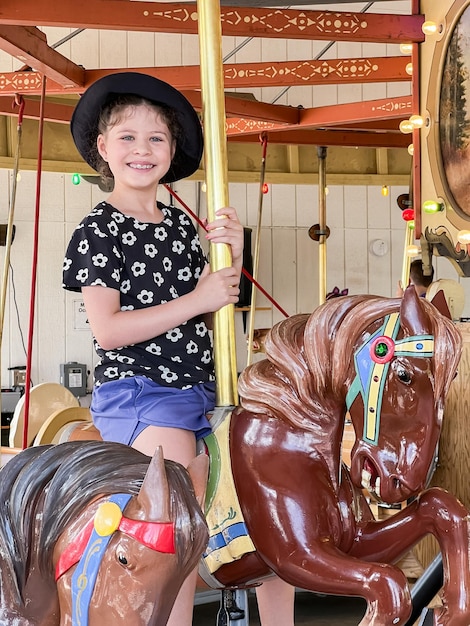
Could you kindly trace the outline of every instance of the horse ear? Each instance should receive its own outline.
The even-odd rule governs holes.
[[[409,285],[404,292],[400,308],[401,326],[408,331],[409,335],[418,334],[428,334],[430,331],[430,322],[425,310],[421,303],[421,299],[416,292],[414,285]]]
[[[138,495],[134,502],[134,506],[130,506],[137,519],[145,519],[149,521],[170,521],[170,500],[169,489],[162,448],[158,446],[151,460]]]
[[[204,503],[208,477],[209,465],[209,457],[205,454],[198,454],[190,463],[187,469],[193,484],[194,489],[197,500],[202,509]]]
[[[435,295],[432,299],[431,302],[438,310],[441,314],[451,320],[452,320],[452,316],[447,303],[443,290],[441,288]]]

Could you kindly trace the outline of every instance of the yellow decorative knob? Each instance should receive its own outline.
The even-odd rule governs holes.
[[[118,528],[122,517],[122,513],[118,505],[112,502],[105,502],[100,504],[94,518],[94,530],[101,536],[108,536],[115,532]]]

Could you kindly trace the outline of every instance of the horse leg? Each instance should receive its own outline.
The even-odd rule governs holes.
[[[467,591],[470,587],[470,527],[469,512],[454,496],[439,488],[432,488],[425,491],[414,501],[404,509],[385,522],[376,522],[365,525],[360,531],[360,541],[356,542],[350,553],[360,558],[388,562],[395,561],[427,534],[432,534],[436,537],[442,553],[444,569],[444,580],[442,598],[445,606],[435,611],[435,626],[468,626],[470,622],[470,595]]]

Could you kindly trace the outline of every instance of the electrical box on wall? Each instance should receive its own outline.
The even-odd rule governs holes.
[[[67,362],[69,363],[60,364],[60,384],[69,389],[76,397],[85,396],[86,394],[87,378],[87,370],[86,365],[75,362]]]

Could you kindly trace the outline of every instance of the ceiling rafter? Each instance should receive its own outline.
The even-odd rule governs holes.
[[[307,109],[257,101],[250,93],[230,93],[230,91],[276,86],[284,88],[309,85],[408,82],[413,81],[406,70],[411,57],[386,57],[323,59],[276,62],[224,64],[223,68],[226,93],[227,137],[230,142],[259,142],[259,133],[268,131],[271,143],[286,144],[389,148],[406,148],[410,140],[399,132],[399,122],[412,114],[416,96],[394,98]],[[36,26],[47,26],[188,34],[197,34],[197,8],[195,3],[160,3],[125,0],[99,0],[77,11],[76,0],[64,0],[53,6],[46,0],[23,0],[20,6],[13,0],[2,0],[0,8],[0,48],[27,64],[20,71],[0,74],[0,115],[7,117],[16,115],[13,95],[22,94],[26,99],[25,118],[37,119],[39,115],[39,95],[46,79],[45,120],[68,124],[78,95],[102,75],[130,69],[86,69],[75,64],[48,45],[45,36]],[[221,6],[222,34],[237,37],[265,37],[285,39],[398,43],[423,41],[422,25],[425,18],[420,14],[406,15],[302,10]],[[199,66],[134,68],[171,83],[186,96],[197,110],[202,110]]]
[[[20,60],[27,65],[40,71],[65,88],[71,89],[83,86],[84,74],[84,68],[80,67],[48,45],[44,33],[36,28],[0,24],[0,48],[12,56]]]
[[[264,37],[290,39],[352,41],[384,43],[419,42],[425,40],[421,28],[425,17],[421,15],[406,15],[342,12],[244,7],[221,7],[221,20],[222,34],[239,37]],[[196,6],[190,3],[160,3],[126,0],[101,0],[93,3],[93,10],[78,9],[76,0],[62,0],[54,4],[47,0],[2,0],[0,7],[0,24],[7,24],[31,26],[59,26],[64,27],[171,33],[197,34],[198,28]]]
[[[224,84],[226,89],[259,87],[338,84],[389,82],[408,82],[412,79],[407,72],[408,56],[395,57],[345,58],[326,60],[308,60],[229,64],[224,64],[223,69]],[[107,74],[119,71],[115,69],[86,69],[79,67],[80,84],[64,85],[68,77],[62,77],[62,82],[55,81],[55,75],[60,69],[51,64],[41,72],[32,70],[26,71],[0,73],[0,95],[13,95],[17,93],[41,95],[44,73],[48,78],[47,91],[48,95],[60,95],[66,93],[81,94],[94,82]],[[177,66],[133,68],[133,71],[147,73],[171,84],[179,90],[200,89],[200,69],[198,65],[192,66]],[[1,36],[2,27],[0,25],[0,49],[4,48]]]

